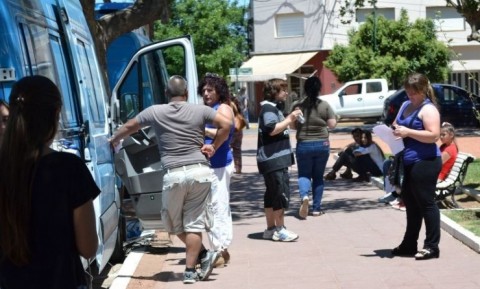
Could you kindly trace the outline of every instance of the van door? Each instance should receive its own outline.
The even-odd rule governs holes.
[[[198,82],[193,44],[187,36],[161,42],[153,43],[137,51],[121,76],[119,82],[112,91],[111,110],[114,130],[146,108],[152,105],[169,103],[164,91],[171,75],[182,75],[188,82],[189,95],[187,100],[191,103],[201,103],[202,99],[196,93]],[[124,186],[132,198],[136,214],[144,229],[159,229],[163,228],[160,215],[163,172],[160,165],[160,157],[153,129],[145,128],[124,140],[122,149],[115,156],[115,170],[122,180]]]
[[[80,153],[102,193],[94,201],[97,231],[99,243],[95,259],[100,272],[104,268],[112,255],[117,242],[119,216],[120,218],[120,199],[115,183],[114,161],[108,140],[110,136],[110,129],[107,115],[108,105],[107,91],[98,62],[90,32],[83,15],[82,7],[78,1],[58,0],[58,6],[53,5],[56,20],[64,37],[65,55],[69,57],[72,67],[70,74],[73,80],[72,87],[77,92],[77,109],[81,117],[80,129],[77,137],[80,143]]]

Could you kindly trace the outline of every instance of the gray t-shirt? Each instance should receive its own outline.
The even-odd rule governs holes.
[[[205,123],[212,123],[216,114],[215,110],[208,106],[188,103],[184,102],[172,102],[168,104],[154,105],[149,107],[137,115],[136,119],[141,126],[152,126],[157,137],[159,150],[163,167],[167,169],[197,163],[202,163],[209,164],[206,156],[202,154],[200,150],[204,143]]]

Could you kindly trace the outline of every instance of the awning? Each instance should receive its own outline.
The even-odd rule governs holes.
[[[247,62],[243,63],[241,67],[246,69],[251,68],[251,74],[245,75],[246,74],[233,75],[229,75],[232,82],[245,82],[264,81],[273,78],[287,79],[287,74],[290,74],[296,70],[318,53],[316,52],[305,52],[303,53],[277,54],[263,55],[257,55],[250,58]]]
[[[451,61],[452,69],[453,72],[466,72],[467,70],[470,71],[480,71],[480,60],[462,60],[460,61]]]

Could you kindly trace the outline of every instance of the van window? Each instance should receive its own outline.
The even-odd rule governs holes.
[[[62,101],[63,105],[61,115],[61,126],[66,129],[76,127],[78,127],[80,122],[74,101],[76,93],[71,86],[67,64],[61,43],[57,33],[52,30],[48,30],[35,24],[20,24],[20,29],[23,33],[23,37],[27,58],[26,62],[30,65],[25,69],[32,74],[38,74],[49,78],[56,83],[60,90],[63,97]],[[64,77],[58,78],[57,75],[63,75]]]
[[[169,101],[165,94],[166,85],[171,75],[180,75],[184,77],[188,80],[186,68],[186,52],[184,47],[178,44],[174,44],[145,53],[139,56],[138,61],[133,64],[129,69],[118,90],[118,96],[120,103],[120,121],[125,122],[134,117],[142,110],[154,104],[165,104]],[[197,93],[193,91],[189,93]]]
[[[85,96],[91,115],[91,121],[94,126],[100,128],[104,127],[105,121],[105,112],[103,108],[105,107],[103,96],[101,92],[96,93],[96,89],[101,90],[102,88],[98,82],[99,76],[96,71],[92,71],[93,63],[90,63],[90,59],[94,59],[93,56],[88,57],[88,52],[85,44],[81,40],[77,39],[76,46],[77,44],[77,50],[79,54],[80,64],[83,67],[80,70],[82,74],[86,72],[86,75],[81,75],[82,81],[82,86],[84,90]],[[97,79],[95,82],[95,76]]]
[[[164,104],[169,102],[165,94],[165,90],[169,75],[167,72],[162,50],[158,50],[149,52],[140,56],[138,61],[128,71],[127,75],[118,91],[120,103],[120,118],[123,123],[134,117],[142,110],[154,104]]]

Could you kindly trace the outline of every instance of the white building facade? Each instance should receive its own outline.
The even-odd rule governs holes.
[[[246,75],[232,76],[232,80],[243,82],[248,84],[250,94],[257,95],[261,94],[262,82],[271,78],[282,78],[288,81],[291,89],[298,94],[302,94],[302,84],[304,79],[312,74],[318,75],[324,84],[323,93],[332,93],[339,85],[334,75],[327,69],[323,67],[323,62],[335,44],[349,45],[347,34],[350,29],[359,27],[374,9],[368,6],[356,9],[350,24],[342,24],[339,13],[340,1],[330,0],[250,0],[250,36],[252,43],[251,58],[241,66],[251,72]],[[376,15],[382,15],[388,19],[399,19],[402,8],[408,12],[410,20],[414,21],[418,18],[429,18],[434,19],[437,26],[437,38],[449,45],[458,58],[453,58],[451,64],[452,72],[447,82],[463,87],[478,95],[479,91],[480,57],[480,42],[467,42],[467,36],[471,34],[471,29],[462,16],[453,7],[446,7],[446,0],[419,0],[385,1],[379,0],[376,6]],[[257,102],[261,97],[257,97]]]

